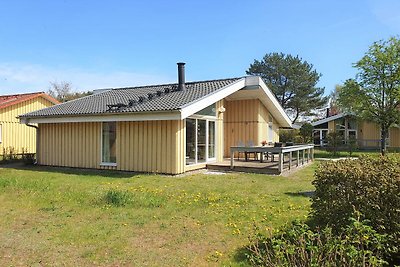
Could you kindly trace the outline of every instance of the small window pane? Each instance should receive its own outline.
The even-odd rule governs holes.
[[[207,161],[206,160],[206,121],[204,120],[197,120],[198,125],[197,132],[197,161],[198,163]]]
[[[104,122],[102,126],[102,162],[105,163],[116,163],[116,123],[114,122]]]
[[[202,110],[199,111],[195,114],[201,115],[212,116],[216,116],[216,104],[213,104],[207,107]]]
[[[194,119],[186,119],[186,165],[195,164],[196,162],[196,154],[195,156],[196,150],[196,120]]]
[[[213,121],[209,121],[208,136],[209,140],[208,153],[208,157],[211,158],[215,158],[215,122]]]

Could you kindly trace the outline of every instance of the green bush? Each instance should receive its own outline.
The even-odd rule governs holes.
[[[109,205],[118,207],[127,205],[128,204],[132,203],[132,197],[130,193],[125,191],[120,191],[112,189],[109,189],[105,194],[103,198],[104,202]]]
[[[326,227],[321,230],[317,229],[313,230],[306,224],[298,222],[294,222],[275,235],[270,234],[269,236],[261,235],[259,229],[256,230],[256,235],[251,239],[251,243],[248,247],[247,257],[251,264],[257,266],[384,266],[388,264],[384,259],[386,236],[376,232],[372,227],[368,226],[367,221],[363,222],[353,219],[351,224],[345,227],[340,235],[335,235],[330,227]]]
[[[287,142],[295,142],[296,135],[297,137],[300,131],[293,129],[282,129],[280,130],[279,131],[279,141],[284,143]]]
[[[365,156],[355,160],[345,160],[322,163],[316,171],[314,185],[316,189],[311,205],[310,220],[306,223],[295,222],[277,232],[266,234],[257,229],[251,239],[251,244],[247,247],[249,260],[253,265],[272,266],[374,266],[399,265],[400,261],[399,253],[400,241],[400,156],[374,158]]]
[[[394,255],[400,246],[400,157],[381,157],[377,158],[363,157],[357,160],[346,160],[322,163],[316,171],[314,185],[316,189],[312,204],[312,210],[311,214],[314,221],[319,225],[327,225],[337,231],[349,224],[351,216],[356,212],[362,213],[362,219],[366,219],[370,221],[373,228],[380,233],[389,235],[391,239],[389,250]]]
[[[309,123],[304,123],[299,130],[299,133],[302,139],[302,143],[312,143],[313,135],[313,126]]]

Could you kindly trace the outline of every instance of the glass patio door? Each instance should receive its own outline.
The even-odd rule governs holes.
[[[215,160],[215,152],[216,148],[215,137],[216,139],[215,130],[215,121],[206,119],[188,118],[190,119],[186,119],[186,165],[190,165],[194,164],[203,163],[213,160]]]

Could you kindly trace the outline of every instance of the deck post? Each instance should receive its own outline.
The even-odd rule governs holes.
[[[305,149],[303,149],[302,152],[302,165],[304,165],[305,159]]]
[[[310,148],[307,148],[307,163],[309,163],[310,157]]]
[[[279,152],[279,161],[278,168],[279,174],[281,174],[283,169],[283,153],[281,152]]]
[[[312,147],[311,150],[311,159],[313,162],[314,158],[314,147]]]
[[[234,167],[234,152],[232,149],[231,152],[230,165],[230,169],[233,169]]]
[[[300,164],[300,161],[299,156],[300,152],[301,151],[297,150],[297,160],[296,162],[297,166],[296,164],[297,168]]]
[[[289,171],[291,169],[292,159],[292,152],[289,152]]]

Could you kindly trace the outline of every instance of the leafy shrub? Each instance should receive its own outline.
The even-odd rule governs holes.
[[[313,126],[309,123],[304,123],[299,130],[299,133],[302,139],[302,142],[305,143],[310,143],[312,142],[313,134]]]
[[[337,133],[339,132],[331,132],[327,134],[328,145],[328,149],[333,155],[337,155],[338,153],[338,149],[339,147],[342,143],[342,139],[340,134]]]
[[[107,191],[104,196],[103,199],[106,204],[118,207],[120,206],[124,206],[128,204],[132,203],[132,198],[130,193],[126,191],[120,191],[112,189],[111,189]]]
[[[281,234],[265,236],[260,234],[258,228],[248,249],[247,257],[252,264],[258,266],[383,266],[388,264],[383,259],[386,236],[378,233],[371,227],[367,225],[367,221],[363,222],[353,219],[351,223],[343,229],[340,235],[335,235],[330,227],[326,227],[321,230],[317,229],[313,230],[306,224],[297,221],[278,232]]]
[[[347,160],[322,163],[316,171],[314,185],[316,189],[312,204],[312,217],[318,225],[330,225],[336,232],[350,223],[349,218],[356,212],[362,213],[362,219],[366,219],[370,221],[372,227],[380,233],[386,234],[391,237],[391,247],[388,248],[393,254],[397,253],[400,246],[400,157],[381,157],[377,158],[363,157],[357,160]]]
[[[300,131],[293,129],[281,129],[279,132],[279,141],[284,143],[287,142],[295,142],[296,135],[297,137]]]
[[[357,140],[354,136],[350,136],[347,142],[347,146],[349,154],[350,158],[351,157],[353,153],[357,148]]]

